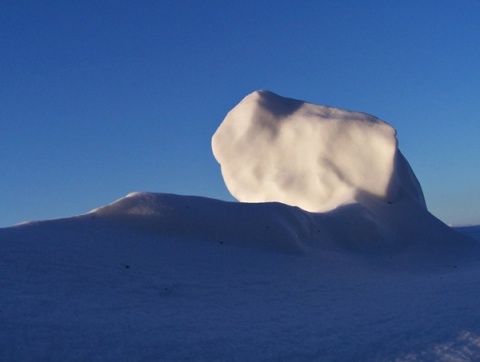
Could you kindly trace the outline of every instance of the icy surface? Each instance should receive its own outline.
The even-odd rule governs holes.
[[[242,202],[261,202],[276,201],[295,206],[311,212],[327,211],[344,204],[358,201],[358,195],[367,193],[387,202],[394,202],[405,193],[413,195],[421,205],[425,206],[422,190],[408,163],[397,148],[396,131],[392,126],[368,114],[321,106],[283,97],[268,91],[256,91],[246,97],[233,109],[229,112],[212,139],[212,150],[220,165],[225,182],[232,195]]]

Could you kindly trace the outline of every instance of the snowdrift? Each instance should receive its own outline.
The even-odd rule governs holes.
[[[447,258],[451,264],[456,257],[475,260],[478,246],[472,239],[449,228],[428,212],[421,187],[412,169],[398,148],[395,129],[387,123],[371,115],[322,106],[280,96],[268,91],[256,91],[246,97],[229,112],[212,138],[212,150],[220,164],[223,177],[230,192],[244,202],[236,203],[199,197],[154,193],[133,193],[107,206],[101,207],[80,218],[88,217],[166,236],[267,249],[275,251],[314,254],[330,251],[353,252],[358,254],[409,255],[408,260],[422,259],[421,263],[445,264]]]
[[[343,205],[331,211],[322,213],[311,213],[297,207],[275,202],[263,203],[244,203],[228,202],[195,196],[152,193],[132,193],[110,205],[93,210],[87,216],[143,230],[180,238],[264,249],[276,252],[313,255],[327,252],[352,253],[370,262],[373,255],[379,256],[376,262],[405,263],[409,266],[450,265],[477,261],[480,254],[477,242],[445,225],[407,195],[393,204],[386,203],[368,195],[363,195],[360,203]]]
[[[440,259],[457,255],[476,255],[477,244],[467,237],[452,230],[428,212],[421,187],[412,169],[398,148],[395,129],[387,123],[371,115],[322,106],[280,96],[268,91],[256,91],[246,97],[230,111],[212,138],[212,150],[220,164],[223,177],[232,194],[245,202],[235,203],[198,197],[155,193],[132,193],[110,205],[98,208],[85,216],[168,236],[261,248],[285,252],[306,253],[319,253],[329,250],[392,254],[413,253],[434,256]]]

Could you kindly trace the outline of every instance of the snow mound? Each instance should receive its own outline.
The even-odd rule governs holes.
[[[203,197],[158,193],[133,193],[106,206],[96,209],[82,217],[108,221],[122,227],[126,226],[144,232],[187,240],[212,242],[218,244],[251,248],[290,254],[318,255],[321,259],[327,255],[355,254],[366,262],[382,263],[386,262],[417,267],[452,265],[475,261],[479,254],[478,243],[448,227],[409,197],[402,198],[395,204],[385,203],[369,195],[363,195],[361,202],[341,206],[328,212],[310,213],[300,208],[276,202],[262,203],[243,203],[222,201]]]
[[[304,249],[305,240],[310,240],[311,218],[305,211],[279,203],[248,204],[229,202],[197,196],[188,196],[160,193],[143,193],[135,192],[108,205],[91,211],[88,215],[103,217],[123,225],[129,225],[142,230],[152,231],[159,234],[195,240],[201,240],[229,244],[258,247],[285,252],[300,252]]]
[[[396,202],[405,193],[412,195],[422,207],[426,208],[422,190],[409,164],[398,149],[395,129],[384,121],[367,114],[307,103],[299,100],[285,98],[268,91],[256,91],[246,97],[230,111],[212,138],[212,149],[215,157],[220,164],[224,180],[231,194],[242,202],[266,202],[275,201],[299,207],[310,212],[322,212],[334,209],[340,205],[357,202],[359,194],[368,194],[388,203]]]

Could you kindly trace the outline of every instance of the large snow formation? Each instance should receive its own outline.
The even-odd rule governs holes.
[[[480,360],[480,315],[478,311],[479,227],[463,229],[477,240],[456,232],[427,212],[419,184],[397,147],[394,128],[371,116],[322,107],[280,97],[268,92],[255,92],[231,112],[214,137],[214,150],[231,191],[244,201],[278,200],[303,207],[276,202],[254,203],[228,202],[200,197],[153,193],[134,193],[78,217],[31,223],[0,229],[0,361],[47,360],[137,360],[192,360],[411,361],[467,361]]]
[[[213,153],[220,164],[225,182],[232,195],[242,202],[261,202],[276,201],[299,207],[310,212],[321,212],[333,209],[341,205],[358,201],[360,195],[369,194],[390,204],[406,193],[413,197],[421,206],[426,207],[421,188],[410,166],[397,147],[396,131],[392,126],[368,114],[317,105],[283,97],[268,91],[256,91],[246,97],[230,111],[212,139]]]

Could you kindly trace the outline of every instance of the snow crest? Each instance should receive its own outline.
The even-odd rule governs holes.
[[[389,203],[395,202],[405,192],[411,194],[422,207],[426,208],[421,187],[408,163],[398,149],[395,129],[387,123],[371,115],[318,105],[283,97],[268,91],[256,91],[246,97],[230,111],[212,138],[212,149],[215,157],[221,166],[222,174],[227,187],[234,197],[243,202],[279,202],[298,207],[311,212],[325,212],[344,204],[358,202],[360,195],[367,194]]]

